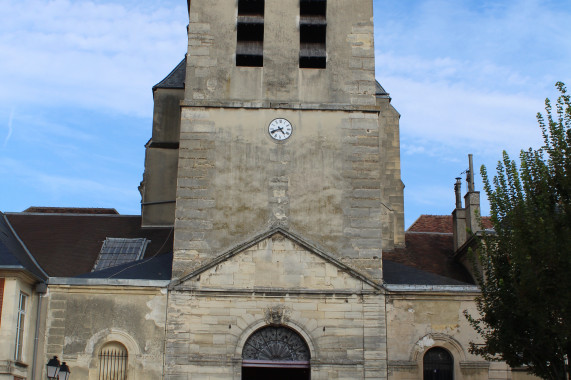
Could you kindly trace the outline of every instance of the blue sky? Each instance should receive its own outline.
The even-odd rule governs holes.
[[[115,207],[121,214],[139,214],[140,198],[137,187],[142,178],[145,142],[150,138],[152,121],[152,86],[163,78],[183,57],[186,49],[186,0],[0,0],[4,16],[0,32],[0,211],[21,211],[30,206]],[[467,166],[467,153],[473,153],[476,166],[484,164],[493,169],[504,148],[515,158],[520,149],[539,145],[541,141],[535,117],[546,97],[556,98],[554,83],[559,80],[571,85],[570,1],[528,0],[375,0],[376,77],[392,96],[392,103],[401,114],[402,177],[405,184],[405,210],[407,227],[421,214],[449,214],[454,204],[453,181]]]

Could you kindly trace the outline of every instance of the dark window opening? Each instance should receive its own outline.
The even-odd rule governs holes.
[[[326,17],[326,0],[300,0],[300,53],[299,64],[300,68],[326,68],[326,30],[327,26]]]
[[[267,379],[278,380],[289,380],[293,379],[300,380],[310,380],[310,368],[252,368],[244,367],[242,370],[242,380],[263,380]]]
[[[423,380],[453,380],[453,359],[450,353],[442,347],[434,347],[426,352],[423,359]]]
[[[237,35],[238,41],[243,42],[254,42],[258,43],[261,47],[263,40],[264,27],[263,23],[250,23],[240,22],[237,26]]]
[[[300,26],[300,43],[317,43],[325,45],[326,39],[326,24],[316,24],[312,23],[304,24],[302,23]]]
[[[264,26],[264,0],[239,0],[238,7],[237,34],[236,66],[250,66],[259,67],[263,66],[263,48]]]
[[[264,16],[264,0],[239,0],[238,5],[238,9],[239,15],[259,15]]]
[[[325,16],[326,12],[326,0],[300,0],[300,11],[301,15],[321,15]]]
[[[236,65],[239,66],[262,67],[263,65],[263,56],[259,55],[258,55],[237,54],[236,57]]]
[[[300,67],[303,68],[325,68],[326,66],[326,58],[322,56],[318,57],[314,57],[300,56]]]

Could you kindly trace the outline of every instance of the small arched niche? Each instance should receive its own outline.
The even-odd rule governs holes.
[[[283,326],[267,326],[259,329],[250,335],[244,345],[242,352],[242,380],[256,380],[263,379],[282,380],[289,379],[310,380],[310,351],[308,346],[303,337],[291,328]]]
[[[441,347],[434,347],[426,351],[423,358],[423,380],[453,380],[454,376],[454,364],[453,357],[448,350]]]
[[[104,344],[101,348],[98,354],[98,359],[99,375],[98,379],[103,380],[127,380],[128,370],[128,351],[124,345],[116,341],[112,341]]]

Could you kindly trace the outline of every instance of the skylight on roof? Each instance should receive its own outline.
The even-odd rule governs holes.
[[[106,238],[102,246],[98,257],[92,270],[93,271],[100,270],[135,261],[140,260],[143,256],[147,246],[150,240],[143,238],[136,238],[132,239],[122,238]]]

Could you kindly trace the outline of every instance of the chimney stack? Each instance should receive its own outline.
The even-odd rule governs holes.
[[[462,178],[458,177],[456,178],[456,182],[454,186],[456,198],[456,209],[461,208],[462,208],[461,189],[461,179]]]
[[[456,251],[465,244],[472,235],[481,230],[480,219],[480,193],[475,190],[474,182],[473,159],[473,155],[469,153],[469,167],[466,173],[466,178],[468,190],[464,198],[465,207],[462,209],[461,190],[461,178],[456,178],[456,182],[454,186],[456,199],[456,207],[452,213],[453,219],[454,249]]]

